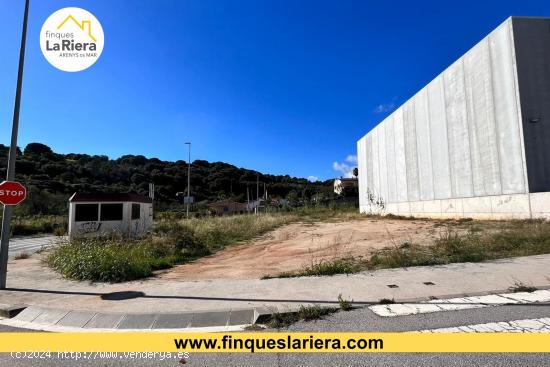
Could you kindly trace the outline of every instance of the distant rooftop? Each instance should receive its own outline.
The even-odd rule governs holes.
[[[69,200],[69,202],[131,202],[152,203],[152,199],[146,196],[130,193],[85,193],[77,192],[73,194]]]

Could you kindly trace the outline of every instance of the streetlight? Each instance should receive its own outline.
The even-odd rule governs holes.
[[[17,140],[19,121],[21,95],[26,39],[29,4],[29,0],[25,0],[25,6],[19,60],[18,71],[12,128],[10,149],[8,159],[7,175],[6,180],[12,182],[15,178],[15,168],[17,148]],[[5,205],[3,210],[2,229],[0,243],[0,289],[6,289],[7,266],[9,254],[9,246],[10,224],[13,210],[13,206],[9,205]]]
[[[191,142],[187,142],[184,144],[188,145],[188,151],[189,155],[188,162],[188,176],[187,195],[187,202],[186,215],[187,219],[189,218],[190,200],[190,183],[191,163]]]

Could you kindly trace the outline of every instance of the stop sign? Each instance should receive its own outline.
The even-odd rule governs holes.
[[[16,205],[22,202],[26,197],[26,189],[21,183],[12,181],[3,181],[0,185],[0,203],[7,205]]]

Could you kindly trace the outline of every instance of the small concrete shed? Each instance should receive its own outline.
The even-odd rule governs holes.
[[[152,199],[146,196],[127,193],[80,193],[76,192],[69,200],[69,237],[71,238],[86,236],[99,236],[113,234],[120,234],[126,236],[134,237],[142,235],[150,229],[153,223],[153,208]]]

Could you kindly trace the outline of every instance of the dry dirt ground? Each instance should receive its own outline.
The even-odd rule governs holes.
[[[367,218],[342,222],[296,223],[284,226],[269,233],[257,240],[243,245],[231,246],[212,255],[187,264],[177,266],[159,275],[161,278],[177,280],[232,279],[257,279],[267,275],[276,275],[283,272],[296,271],[321,260],[340,258],[349,255],[356,257],[370,257],[375,250],[394,245],[400,245],[406,241],[421,244],[431,244],[445,229],[441,222],[424,220],[399,220]]]

